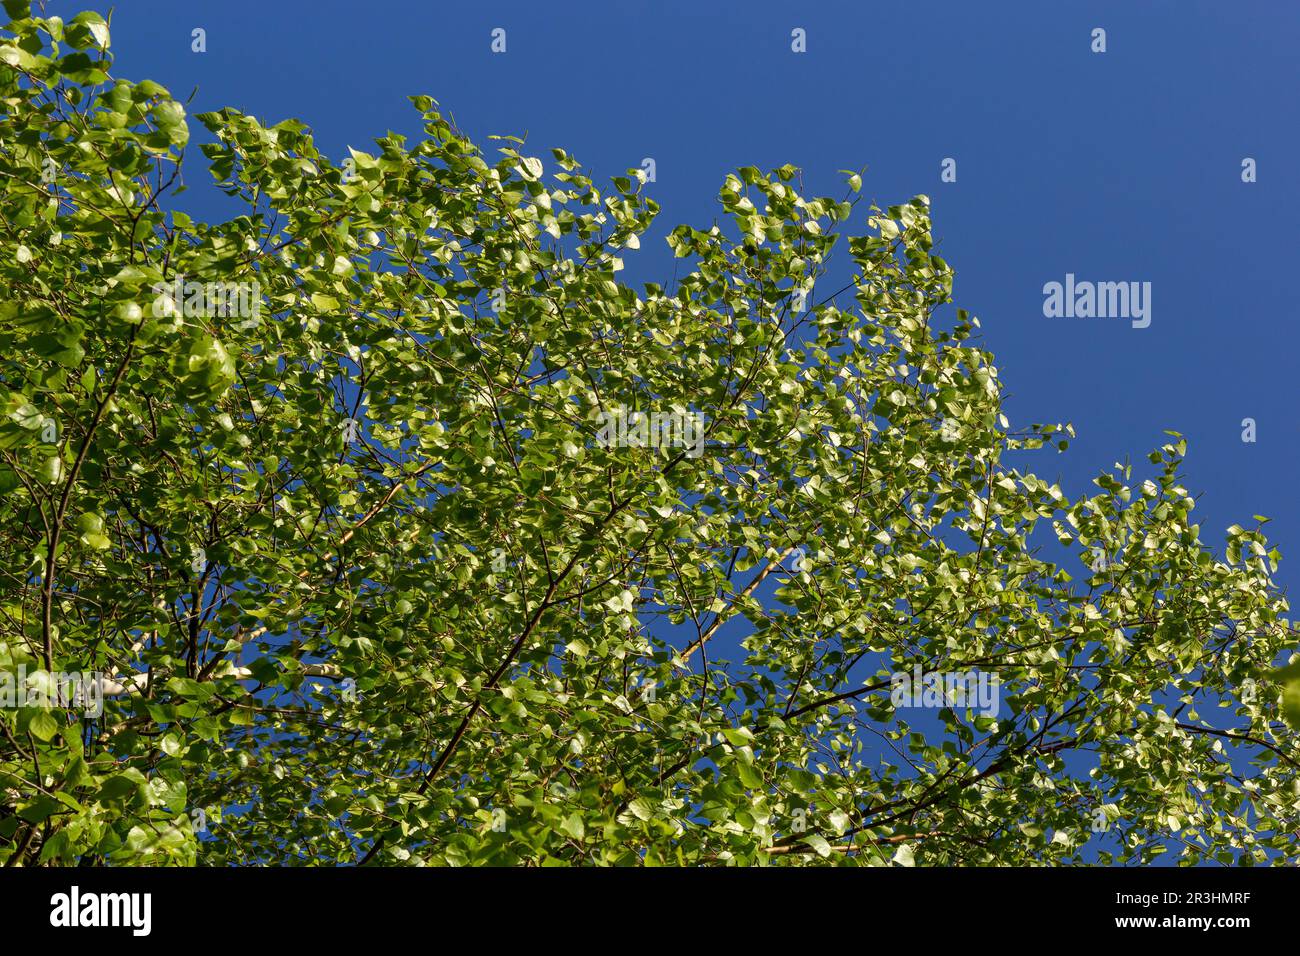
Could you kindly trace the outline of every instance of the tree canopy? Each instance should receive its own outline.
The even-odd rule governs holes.
[[[600,186],[562,149],[539,158],[510,136],[485,154],[426,96],[412,96],[421,136],[389,134],[333,163],[297,119],[270,125],[232,109],[193,116],[162,86],[113,77],[108,22],[90,11],[65,22],[4,0],[11,20],[0,41],[0,670],[46,687],[60,674],[100,675],[101,713],[59,698],[0,709],[0,860],[8,864],[1002,864],[1147,861],[1171,852],[1183,863],[1297,863],[1299,666],[1276,670],[1296,643],[1263,525],[1231,527],[1219,553],[1203,543],[1180,472],[1187,446],[1177,434],[1141,462],[1100,472],[1094,493],[1073,497],[1028,467],[1067,448],[1068,425],[1012,426],[1002,410],[1003,384],[968,312],[951,310],[953,269],[935,252],[927,197],[878,209],[851,172],[841,198],[803,196],[799,170],[741,168],[722,183],[717,225],[670,231],[681,273],[670,286],[619,281],[658,210],[639,171]],[[997,708],[948,699],[917,709],[898,704],[896,675],[996,674]],[[190,130],[198,123],[208,169],[240,214],[208,224],[177,209]],[[843,260],[852,281],[836,291],[824,279]]]

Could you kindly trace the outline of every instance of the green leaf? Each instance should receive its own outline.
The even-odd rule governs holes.
[[[60,728],[57,720],[51,712],[42,710],[34,713],[29,721],[28,729],[38,740],[49,741],[58,733]]]
[[[912,846],[904,843],[899,845],[892,859],[895,864],[904,867],[913,867],[915,864],[914,852]]]
[[[107,48],[110,43],[109,29],[105,20],[99,13],[92,11],[80,12],[66,27],[65,35],[69,43],[76,48],[81,49],[92,47]]]
[[[182,147],[187,143],[189,134],[184,108],[174,100],[164,100],[157,103],[150,112],[159,131],[163,133],[169,143],[178,147]]]
[[[736,763],[737,772],[743,784],[748,787],[756,789],[762,787],[764,782],[761,774],[754,765],[741,762]]]
[[[830,856],[832,852],[831,844],[823,837],[817,834],[809,834],[803,838],[804,842],[814,850],[819,857],[825,858]]]
[[[1281,716],[1292,729],[1300,731],[1300,679],[1287,681],[1283,687],[1280,703]]]

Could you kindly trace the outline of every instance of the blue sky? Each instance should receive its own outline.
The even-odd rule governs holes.
[[[190,114],[231,105],[270,123],[296,116],[312,126],[319,147],[338,161],[390,129],[414,136],[419,128],[407,95],[429,93],[486,150],[488,134],[526,135],[534,155],[562,146],[604,180],[654,158],[660,218],[625,273],[630,280],[667,281],[674,267],[663,237],[679,222],[706,227],[719,213],[716,191],[737,166],[800,165],[808,194],[843,194],[841,169],[865,169],[863,194],[884,207],[923,193],[931,197],[938,251],[956,270],[954,301],[982,320],[982,345],[996,355],[1011,423],[1072,421],[1079,436],[1065,456],[1042,452],[1023,463],[1074,497],[1091,491],[1090,478],[1118,461],[1145,467],[1145,455],[1176,429],[1190,441],[1185,476],[1206,543],[1221,551],[1225,527],[1263,514],[1284,556],[1279,583],[1296,582],[1300,547],[1296,320],[1290,313],[1300,192],[1294,169],[1300,150],[1294,103],[1300,84],[1300,6],[1255,0],[1228,4],[1188,0],[891,4],[584,0],[564,4],[293,0],[177,3],[173,0],[121,0],[112,20],[119,75],[161,82],[182,99],[197,87]],[[1127,319],[1044,317],[1043,286],[1069,273],[1081,280],[1151,282],[1151,325],[1135,329]],[[194,151],[184,206],[209,218],[228,212]],[[92,0],[50,3],[48,11],[69,16]],[[206,30],[207,53],[191,52],[191,30]],[[493,29],[506,30],[506,53],[490,51]],[[1258,182],[1242,182],[1242,160],[1255,159]],[[1257,442],[1242,442],[1244,418],[1256,420]],[[1106,53],[1092,52],[1094,28],[1106,30]],[[956,160],[957,182],[941,182],[941,165]],[[790,49],[795,28],[806,31],[806,53]]]

